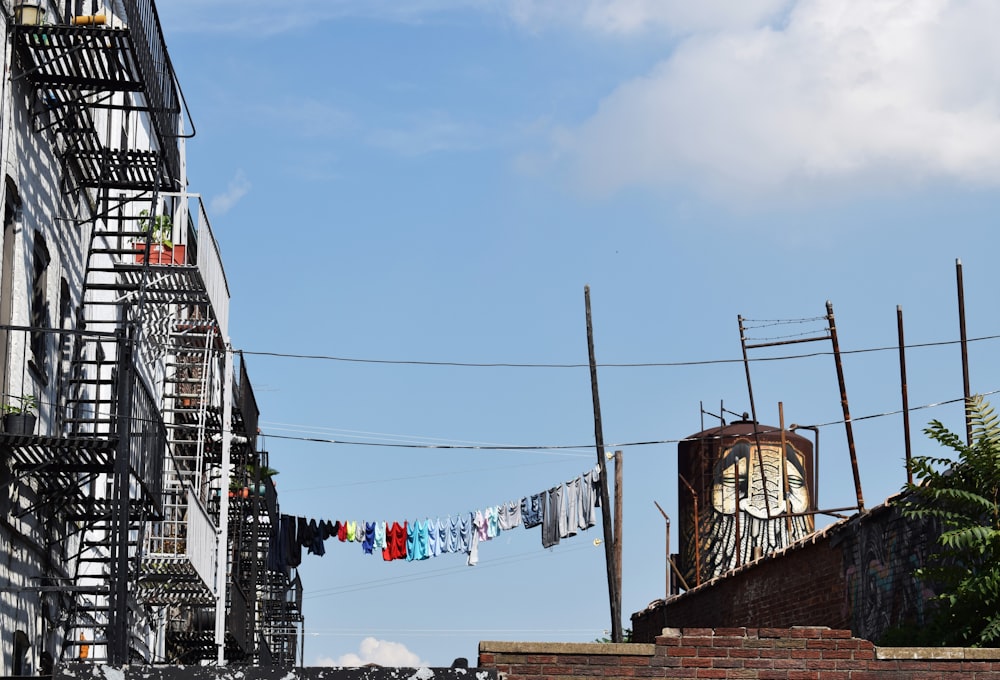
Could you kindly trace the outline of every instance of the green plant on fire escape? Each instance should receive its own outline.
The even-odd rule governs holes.
[[[905,516],[936,521],[941,530],[936,551],[925,566],[917,570],[916,575],[934,586],[938,593],[927,629],[934,636],[924,644],[993,647],[1000,645],[1000,418],[980,395],[969,399],[966,405],[967,416],[972,426],[972,445],[937,421],[932,421],[924,431],[930,438],[953,450],[958,457],[914,456],[909,467],[915,481],[904,488],[910,493],[903,502],[902,511]]]
[[[150,233],[152,242],[167,248],[173,248],[173,243],[170,238],[172,235],[172,218],[167,214],[159,214],[154,217],[150,218],[150,213],[146,208],[139,212],[139,227],[142,232]]]

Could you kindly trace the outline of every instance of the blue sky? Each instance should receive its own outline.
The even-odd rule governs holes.
[[[1000,48],[990,33],[1000,20],[996,3],[935,0],[762,0],[686,3],[669,0],[288,0],[170,0],[159,7],[166,39],[198,132],[187,148],[191,188],[209,201],[233,296],[230,328],[234,347],[253,352],[436,362],[586,364],[583,285],[591,285],[597,359],[602,363],[671,363],[740,358],[737,320],[819,317],[833,301],[843,350],[895,347],[897,305],[903,306],[908,344],[958,340],[955,258],[964,262],[969,337],[996,336],[994,268],[1000,160]],[[442,517],[521,497],[574,477],[595,463],[589,374],[585,368],[496,368],[358,363],[247,354],[284,512],[324,519],[395,520]],[[591,641],[610,628],[599,527],[544,551],[537,530],[507,532],[481,549],[477,568],[452,555],[417,563],[386,563],[337,542],[303,563],[307,664],[365,662],[447,665],[458,655],[474,659],[481,639]],[[684,367],[601,367],[599,374],[606,443],[678,440],[701,429],[699,407],[749,410],[742,364],[719,363]],[[676,517],[676,444],[620,447],[625,451],[624,619],[663,594],[663,521],[653,501]],[[753,365],[754,390],[760,421],[776,425],[779,400],[788,423],[834,423],[841,417],[833,359],[823,356]],[[898,414],[859,421],[854,426],[866,503],[875,506],[904,483],[902,419]],[[845,355],[846,383],[853,417],[895,412],[900,406],[898,354],[893,350]],[[911,407],[948,401],[963,394],[958,346],[909,349],[907,363]],[[821,429],[821,505],[849,506],[854,496],[842,424]],[[307,443],[277,436],[404,443],[584,446],[574,450],[460,451]],[[980,340],[970,346],[973,392],[1000,390],[996,340]],[[921,428],[934,417],[961,431],[961,408],[953,403],[912,413],[914,449],[930,452]]]

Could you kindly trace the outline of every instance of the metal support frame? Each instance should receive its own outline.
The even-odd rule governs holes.
[[[826,301],[826,318],[828,326],[827,332],[820,336],[753,343],[748,343],[743,316],[738,316],[738,320],[748,392],[752,410],[755,414],[748,350],[828,340],[831,342],[838,382],[841,403],[857,502],[856,508],[860,511],[864,512],[864,504],[851,417],[850,415],[842,362],[832,302]],[[754,417],[754,432],[757,437],[756,414]]]

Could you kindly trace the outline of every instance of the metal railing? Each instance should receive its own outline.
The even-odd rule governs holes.
[[[240,369],[240,378],[237,392],[239,409],[242,415],[246,434],[252,445],[251,450],[256,449],[255,444],[257,432],[259,415],[259,408],[256,401],[252,385],[248,375],[245,359],[241,354]]]
[[[216,528],[207,510],[201,503],[194,492],[189,488],[187,494],[188,510],[186,554],[195,570],[213,593],[215,580],[217,541]]]
[[[160,411],[152,394],[136,369],[124,372],[132,377],[132,397],[130,408],[131,431],[128,451],[130,469],[137,480],[147,500],[157,512],[162,511],[163,467],[166,450],[166,428]]]
[[[222,338],[228,338],[228,319],[230,299],[230,294],[220,252],[209,222],[203,201],[198,195],[197,252],[197,264],[205,285],[208,297],[214,310],[220,333]]]
[[[180,158],[178,144],[180,105],[174,74],[165,43],[159,19],[153,0],[123,0],[137,66],[145,86],[145,95],[168,174],[175,181],[180,179]]]

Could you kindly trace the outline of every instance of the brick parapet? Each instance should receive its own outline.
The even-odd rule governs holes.
[[[664,629],[652,644],[550,643],[520,642],[480,642],[479,667],[498,669],[502,680],[583,680],[587,678],[658,678],[664,680],[687,678],[712,678],[746,680],[857,680],[905,678],[1000,680],[1000,650],[940,648],[877,648],[869,641],[852,637],[849,631],[810,626],[786,628],[704,628]]]

